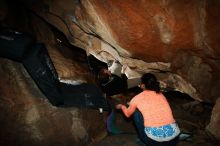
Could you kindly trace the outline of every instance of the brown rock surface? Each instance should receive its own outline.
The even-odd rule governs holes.
[[[85,145],[96,141],[107,135],[105,126],[106,112],[101,115],[98,111],[84,108],[60,108],[52,106],[38,88],[24,68],[22,64],[5,59],[0,58],[0,74],[1,78],[0,87],[0,108],[1,112],[0,119],[1,126],[0,127],[0,145],[40,145],[44,146],[57,145],[57,146],[64,145]],[[36,36],[37,42],[44,43],[48,50],[51,58],[59,75],[60,81],[71,81],[71,83],[80,82],[93,82],[93,79],[89,76],[89,72],[87,62],[84,51],[72,46],[72,48],[79,50],[70,50],[68,42],[64,39],[62,34],[55,35],[57,31],[53,31],[49,26],[35,15],[29,14],[19,4],[15,5],[10,5],[10,2],[14,3],[10,0],[9,5],[0,5],[5,9],[1,9],[2,13],[1,26],[17,28],[18,30],[28,32]],[[55,40],[59,39],[64,40],[61,44]]]
[[[174,76],[179,76],[182,81],[186,82],[184,89],[177,86],[171,86],[178,90],[187,93],[197,100],[209,102],[215,102],[216,98],[220,95],[219,86],[220,78],[218,74],[220,70],[219,66],[219,51],[218,51],[220,39],[218,23],[220,25],[219,12],[220,5],[218,0],[209,1],[207,0],[198,0],[192,1],[182,0],[176,1],[172,0],[156,1],[152,0],[136,1],[119,1],[115,0],[109,1],[87,0],[76,1],[65,0],[63,1],[56,0],[52,1],[34,1],[25,3],[40,16],[48,22],[63,32],[71,43],[81,48],[94,55],[101,60],[106,61],[115,58],[121,61],[123,65],[128,66],[140,73],[146,72],[171,71]],[[197,95],[194,94],[186,89],[193,89]],[[179,82],[174,77],[172,82]],[[160,64],[165,63],[166,69]],[[166,86],[170,83],[164,82],[164,85]],[[151,63],[156,63],[153,67]]]
[[[95,141],[101,138],[106,135],[105,124],[105,114],[101,114],[96,110],[87,109],[81,108],[58,108],[51,105],[45,97],[39,90],[24,68],[22,64],[13,62],[5,59],[0,59],[0,74],[1,78],[0,87],[0,109],[1,113],[0,118],[1,127],[0,134],[0,145],[39,145],[46,146],[55,145],[59,146],[64,145],[84,145]]]
[[[34,34],[38,41],[45,43],[59,75],[60,80],[75,82],[93,82],[87,71],[88,69],[85,60],[81,60],[85,55],[74,54],[70,49],[76,49],[76,47],[71,47],[62,37],[62,35],[55,35],[50,25],[55,27],[64,34],[71,44],[81,48],[87,52],[92,54],[101,60],[106,62],[115,58],[119,60],[127,68],[126,72],[130,77],[137,76],[145,72],[154,72],[160,80],[164,89],[174,89],[188,94],[193,98],[199,101],[215,103],[216,99],[220,96],[220,60],[219,56],[220,38],[220,30],[219,26],[220,22],[220,0],[196,0],[192,1],[188,0],[158,0],[123,1],[113,0],[109,1],[89,0],[55,0],[51,1],[45,0],[37,1],[21,0],[26,3],[21,3],[14,4],[14,1],[0,1],[0,26],[15,27]],[[93,111],[80,109],[63,109],[52,107],[37,88],[21,65],[10,61],[0,59],[0,73],[1,77],[0,90],[1,101],[0,106],[2,113],[0,119],[4,128],[0,130],[0,137],[4,139],[3,143],[21,143],[43,145],[66,145],[70,144],[83,145],[97,139],[105,134],[104,122],[100,123],[96,120],[103,121],[104,117],[100,117],[100,115]],[[219,111],[215,108],[208,129],[218,129],[218,120],[215,115],[219,115]],[[182,121],[182,124],[187,126],[192,129],[204,127],[197,127],[196,119],[192,117],[192,121]],[[219,139],[218,133],[213,130],[213,134]],[[25,4],[29,9],[31,14],[24,9]],[[65,123],[61,127],[59,123]],[[78,60],[80,64],[76,63]],[[19,135],[16,133],[23,133]]]
[[[218,139],[220,140],[220,135],[219,131],[220,127],[220,98],[217,99],[219,100],[217,100],[212,112],[211,119],[209,124],[206,129]]]
[[[33,27],[35,35],[36,35],[37,42],[40,42],[45,44],[48,50],[48,52],[52,60],[58,74],[60,80],[64,82],[75,83],[81,83],[91,82],[95,81],[91,78],[90,73],[87,62],[86,53],[85,51],[80,48],[75,47],[69,44],[68,40],[67,40],[63,34],[56,29],[55,28],[53,29],[41,19],[33,15],[31,21],[32,24],[39,24],[34,27]]]

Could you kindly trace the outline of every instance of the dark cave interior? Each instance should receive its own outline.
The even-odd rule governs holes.
[[[139,58],[135,56],[140,50],[133,51],[134,56],[127,56],[122,53],[120,43],[118,49],[110,37],[104,36],[96,23],[92,24],[98,27],[94,29],[90,22],[92,18],[87,16],[91,7],[87,4],[97,4],[96,8],[98,9],[100,3],[94,0],[75,0],[71,3],[69,0],[62,2],[56,1],[6,0],[0,0],[0,35],[2,38],[4,30],[11,30],[14,32],[21,32],[33,38],[34,44],[43,44],[44,51],[34,56],[26,57],[34,49],[28,45],[22,55],[22,59],[12,59],[5,54],[3,44],[0,40],[1,47],[0,70],[1,81],[0,84],[0,108],[1,112],[0,119],[0,145],[15,146],[37,145],[48,146],[67,146],[71,145],[82,146],[136,146],[135,138],[137,137],[136,131],[131,119],[127,119],[120,111],[116,111],[116,123],[125,134],[113,135],[108,135],[106,127],[106,122],[108,114],[109,106],[106,100],[98,86],[96,77],[92,72],[87,56],[87,45],[95,49],[103,45],[99,41],[104,42],[119,52],[120,57],[129,62],[129,59],[146,61],[144,54]],[[175,83],[182,80],[169,81],[170,77],[163,74],[175,72],[182,73],[183,79],[187,78],[184,70],[186,67],[174,59],[171,72],[160,68],[159,78],[167,84],[163,92],[169,102],[175,118],[182,132],[191,134],[193,139],[180,141],[178,146],[216,146],[220,144],[218,134],[219,119],[219,100],[212,98],[206,100],[202,95],[202,101],[196,97],[199,94],[193,92],[190,84],[189,88],[185,86],[185,82],[175,85]],[[116,103],[127,103],[138,92],[136,87],[110,99]],[[84,24],[80,21],[77,25],[73,25],[67,17],[71,13],[69,3],[73,4],[77,20],[84,19],[90,23]],[[33,64],[30,62],[35,58],[42,58],[42,56],[47,56],[45,63],[51,72],[45,75],[46,70],[38,70],[38,60]],[[44,8],[53,11],[53,5],[57,15],[61,13],[62,20],[58,20],[44,13]],[[214,88],[212,94],[219,95],[218,87],[219,79],[219,75],[215,78],[217,83],[199,82],[200,83],[206,83]],[[111,59],[108,54],[100,57],[97,56],[102,53],[98,52],[96,56],[106,66],[105,59]],[[135,62],[129,67],[142,73],[137,66],[144,67],[139,62]],[[212,65],[219,65],[219,58],[214,57],[207,53],[214,63]],[[166,27],[162,25],[163,20],[157,25],[169,37]],[[189,93],[177,90],[173,87],[184,86],[179,89],[186,89]],[[201,63],[199,68],[204,68],[211,72],[208,67]],[[63,20],[70,28],[64,30]],[[199,90],[204,90],[203,86],[198,86],[198,93],[203,93]],[[149,62],[159,59],[152,55]],[[209,2],[203,1],[207,3],[207,7],[215,7]],[[19,52],[13,51],[11,54],[19,55]],[[190,47],[189,42],[185,41],[186,47]],[[92,97],[84,97],[85,94],[90,94]],[[100,108],[104,108],[104,113],[99,111]],[[89,37],[93,38],[91,42],[87,41]],[[179,47],[178,41],[173,44]],[[158,47],[155,41],[152,46]],[[189,60],[188,56],[181,61]],[[108,5],[103,1],[103,7]],[[219,69],[218,67],[214,74],[218,73]],[[179,6],[178,2],[170,1],[174,3]],[[181,30],[183,36],[184,38],[184,29]],[[112,32],[113,36],[117,38],[116,34]],[[139,36],[134,34],[131,38]],[[157,3],[152,2],[157,8]],[[219,41],[217,37],[212,39]],[[206,55],[200,54],[201,58]],[[67,10],[62,9],[64,5]],[[54,84],[48,86],[49,82]],[[108,19],[103,16],[103,20]],[[196,58],[194,54],[191,58]],[[199,70],[202,75],[203,70]],[[219,2],[215,2],[219,4],[216,7],[220,6]],[[92,13],[88,15],[97,15]],[[57,102],[53,103],[55,98]],[[183,71],[178,70],[180,67]],[[190,67],[190,63],[186,64]],[[41,72],[44,76],[40,76]],[[148,51],[153,54],[154,52]]]

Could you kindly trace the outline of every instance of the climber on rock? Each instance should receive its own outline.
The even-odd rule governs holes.
[[[107,98],[112,110],[107,119],[107,129],[110,134],[119,134],[123,132],[117,128],[116,124],[115,111],[115,101],[111,99],[116,98],[121,94],[125,93],[129,88],[137,87],[140,82],[140,78],[136,78],[130,81],[124,73],[124,69],[121,63],[117,60],[115,60],[104,65],[103,66],[103,62],[100,61],[91,55],[89,57],[88,55],[89,61],[89,65],[92,71],[96,74],[98,79],[99,85],[108,98]]]

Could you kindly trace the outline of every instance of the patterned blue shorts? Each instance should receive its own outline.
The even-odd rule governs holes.
[[[170,124],[158,127],[145,127],[145,132],[148,137],[156,141],[162,142],[165,141],[169,141],[173,139],[178,135],[179,135],[180,131],[178,125],[175,123],[171,123],[173,124]]]

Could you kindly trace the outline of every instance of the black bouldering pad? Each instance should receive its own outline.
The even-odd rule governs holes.
[[[1,57],[14,60],[15,61],[21,61],[29,48],[33,45],[34,41],[34,40],[29,34],[23,33],[16,31],[8,29],[2,29],[4,30],[0,30],[0,57]]]
[[[86,84],[88,83],[77,85],[73,85],[62,83],[58,80],[58,75],[52,61],[44,44],[37,43],[39,44],[34,43],[34,39],[27,34],[15,31],[9,30],[0,30],[0,57],[2,57],[23,63],[25,68],[35,82],[38,87],[47,98],[53,106],[70,107],[75,107],[92,108],[97,109],[101,108],[104,110],[109,110],[109,106],[102,92],[99,87],[94,84]]]
[[[104,110],[110,110],[110,108],[100,88],[94,84],[82,83],[84,84],[76,85],[71,85],[63,83],[62,82],[60,86],[62,98],[63,100],[64,106],[71,107],[71,106],[82,107],[94,108],[95,109],[101,108]]]
[[[42,44],[36,44],[29,50],[28,55],[24,58],[23,63],[23,64],[27,71],[38,86],[48,99],[53,105],[57,105],[62,104],[61,95],[59,88],[59,84],[58,76],[51,60],[48,54],[46,47]]]
[[[77,107],[92,108],[96,109],[101,108],[104,110],[109,110],[109,107],[107,102],[102,92],[99,87],[94,84],[90,84],[86,83],[77,85],[73,85],[64,83],[62,83],[58,80],[58,76],[56,71],[50,58],[46,48],[43,44],[38,44],[34,46],[33,46],[26,57],[24,58],[23,63],[23,64],[28,72],[35,82],[51,103],[52,104],[56,106],[69,107]]]

